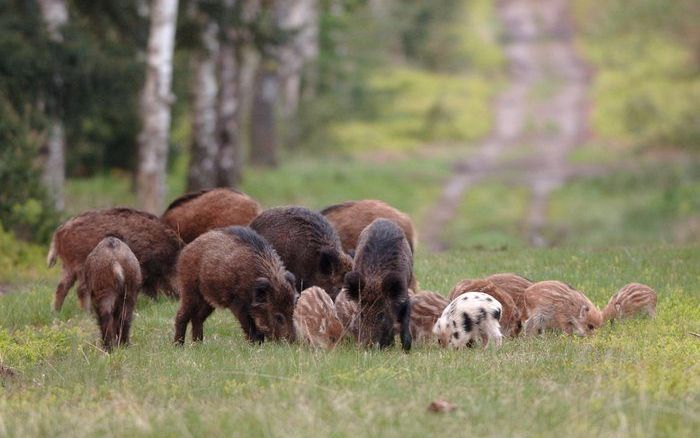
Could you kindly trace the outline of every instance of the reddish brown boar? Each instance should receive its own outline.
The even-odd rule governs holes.
[[[79,287],[84,289],[85,293],[89,294],[94,312],[101,331],[103,347],[109,352],[116,345],[128,345],[133,311],[142,279],[140,266],[136,257],[127,245],[116,237],[110,236],[102,240],[90,253],[85,260],[83,269],[81,273],[81,283]]]
[[[347,253],[354,253],[359,241],[359,237],[364,228],[378,218],[390,219],[399,225],[405,234],[412,252],[415,247],[415,235],[413,222],[409,216],[386,203],[379,200],[361,200],[357,201],[349,201],[327,207],[320,212],[325,216],[337,231],[340,237],[343,248]]]
[[[127,208],[113,208],[86,212],[74,217],[58,227],[53,236],[47,260],[49,267],[55,264],[56,258],[60,258],[62,263],[62,278],[56,290],[54,306],[55,310],[59,311],[68,292],[75,282],[88,255],[102,239],[109,235],[118,236],[133,252],[139,261],[142,273],[144,293],[154,298],[160,288],[168,295],[175,295],[170,283],[170,278],[183,242],[174,232],[162,224],[157,216]],[[81,304],[85,309],[86,301],[78,290]]]
[[[280,258],[268,242],[248,227],[235,226],[206,232],[186,246],[179,258],[177,265],[177,283],[180,294],[180,305],[175,322],[175,342],[183,344],[188,323],[192,322],[192,337],[194,341],[203,341],[203,324],[216,307],[232,310],[249,340],[262,343],[266,338],[294,340],[293,312],[296,296],[294,288],[294,276],[286,270]]]
[[[294,309],[294,323],[297,339],[314,347],[318,347],[328,349],[333,349],[341,339],[344,330],[341,322],[338,316],[333,302],[328,295],[323,289],[314,286],[301,292]]]
[[[513,300],[520,313],[521,322],[523,322],[528,318],[524,295],[525,290],[533,284],[533,282],[526,278],[513,273],[499,273],[487,277],[486,280],[490,281],[500,289],[509,295]]]
[[[653,318],[656,312],[657,296],[656,292],[648,286],[638,283],[631,283],[626,285],[613,295],[606,306],[603,310],[603,317],[605,321],[610,320],[611,322],[617,319],[623,319],[634,315],[638,313],[643,313]]]
[[[264,211],[251,224],[251,228],[267,240],[277,251],[287,269],[295,275],[297,291],[313,286],[322,287],[334,300],[342,286],[345,274],[352,269],[352,260],[342,249],[337,233],[330,224],[322,215],[302,207],[279,207]]]
[[[570,334],[575,334],[579,336],[586,336],[602,325],[602,316],[600,311],[585,295],[566,284],[558,281],[542,281],[534,284],[525,291],[525,299],[528,311],[529,317],[525,324],[525,332],[529,334],[540,333],[547,329],[558,329]]]
[[[449,295],[450,301],[467,292],[480,292],[488,294],[497,300],[502,305],[502,311],[500,321],[501,331],[504,336],[514,337],[518,335],[522,328],[522,324],[521,315],[519,310],[511,296],[502,290],[489,280],[485,279],[480,279],[474,280],[466,279],[457,283]]]
[[[359,310],[358,323],[359,341],[364,344],[377,345],[381,348],[393,345],[395,336],[394,323],[399,323],[402,346],[405,351],[410,350],[412,339],[410,331],[410,302],[408,292],[408,286],[412,276],[413,259],[411,250],[404,233],[395,222],[385,219],[375,219],[361,234],[354,261],[353,270],[346,275],[345,284],[349,298],[358,304]]]
[[[433,328],[436,323],[449,303],[444,297],[434,292],[426,291],[422,291],[411,296],[410,301],[411,308],[410,319],[410,330],[413,342],[425,342],[434,339]]]
[[[189,243],[202,234],[213,229],[236,225],[246,226],[262,212],[262,208],[258,202],[244,193],[228,188],[217,188],[186,194],[173,201],[162,215],[161,219],[167,226],[176,231],[185,243]]]
[[[351,334],[356,341],[358,338],[358,324],[357,317],[359,313],[359,309],[357,303],[349,298],[346,289],[342,289],[335,299],[335,306],[336,312],[344,328],[344,333]]]

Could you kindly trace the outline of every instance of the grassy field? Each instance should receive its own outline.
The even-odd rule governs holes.
[[[232,314],[217,310],[205,326],[205,343],[178,348],[170,343],[176,302],[139,299],[131,348],[106,355],[97,348],[97,329],[90,316],[78,310],[74,293],[59,316],[50,311],[55,274],[16,293],[0,297],[0,362],[14,369],[14,376],[0,376],[0,436],[186,435],[224,435],[283,436],[336,435],[423,436],[437,432],[452,434],[579,436],[696,436],[700,429],[700,340],[689,333],[700,331],[700,250],[698,246],[613,249],[596,251],[544,250],[453,252],[437,256],[418,253],[416,267],[422,287],[446,293],[458,279],[502,271],[518,271],[534,279],[560,278],[582,289],[600,306],[625,282],[642,280],[659,291],[658,317],[654,320],[639,319],[602,328],[592,338],[580,339],[552,333],[536,338],[520,338],[506,342],[500,350],[445,351],[434,345],[418,345],[407,355],[397,348],[387,351],[365,351],[345,342],[334,352],[314,351],[297,345],[271,344],[254,346],[246,342]],[[436,398],[445,398],[459,406],[456,412],[441,415],[426,412],[427,405]]]

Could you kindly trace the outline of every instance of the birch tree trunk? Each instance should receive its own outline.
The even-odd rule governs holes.
[[[276,2],[276,16],[279,28],[283,31],[289,32],[292,36],[279,50],[280,72],[281,109],[282,115],[285,119],[292,118],[297,112],[300,100],[302,79],[305,68],[309,62],[317,58],[318,54],[318,9],[317,0],[286,0]]]
[[[219,84],[217,78],[217,64],[220,54],[218,37],[219,29],[217,24],[205,14],[200,14],[202,24],[201,47],[192,59],[193,78],[192,82],[193,104],[193,126],[187,188],[192,191],[215,187],[217,183],[217,163],[219,159],[219,144],[217,128],[217,99],[219,92]]]
[[[277,146],[276,123],[274,110],[278,94],[278,80],[276,62],[264,56],[260,61],[255,76],[253,90],[253,99],[251,107],[251,163],[258,165],[273,167],[277,165]]]
[[[171,90],[174,43],[178,0],[153,0],[151,7],[151,19],[146,66],[146,78],[141,98],[141,111],[142,127],[139,136],[139,165],[137,183],[138,200],[141,208],[149,212],[159,214],[163,207],[165,195],[165,185],[169,132],[171,117],[171,105],[174,99]]]
[[[43,182],[54,204],[54,208],[60,212],[64,209],[65,158],[65,147],[66,143],[64,126],[57,108],[49,111],[49,125],[46,142],[41,151],[41,159],[43,167],[42,176]],[[56,43],[60,43],[64,40],[60,29],[67,24],[69,16],[65,0],[38,0],[39,9],[51,40]],[[59,84],[63,81],[57,72],[53,79],[55,83]],[[40,105],[45,107],[45,103]]]
[[[240,148],[240,101],[241,63],[240,48],[236,46],[236,42],[231,34],[222,41],[219,57],[219,78],[220,84],[218,109],[218,131],[219,151],[217,163],[216,186],[234,187],[239,183],[241,178],[242,158]]]

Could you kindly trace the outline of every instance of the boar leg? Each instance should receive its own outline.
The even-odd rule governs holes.
[[[64,266],[61,280],[58,285],[55,293],[54,310],[56,311],[60,311],[67,294],[75,282],[77,277],[76,272],[71,269]]]
[[[195,310],[195,308],[189,300],[183,298],[181,300],[181,304],[176,316],[175,325],[175,335],[174,342],[181,345],[184,344],[186,334],[187,326],[190,321],[191,320]]]
[[[109,353],[112,349],[115,338],[114,334],[113,325],[114,320],[111,312],[102,309],[98,307],[94,310],[98,313],[96,314],[98,323],[101,331],[103,348]]]
[[[82,282],[79,282],[76,290],[79,302],[80,308],[83,310],[87,310],[90,304],[90,299],[89,292],[86,286]]]
[[[398,318],[401,324],[401,331],[400,335],[402,344],[403,351],[410,351],[412,342],[412,338],[410,330],[410,301],[406,300],[402,305],[398,313]]]
[[[192,333],[193,341],[198,342],[203,341],[203,325],[205,320],[210,316],[214,309],[214,308],[203,300],[196,309],[192,317]]]
[[[115,336],[119,345],[129,345],[129,336],[135,302],[135,297],[128,295],[124,298],[117,300],[113,314],[113,319],[117,325],[115,329]]]

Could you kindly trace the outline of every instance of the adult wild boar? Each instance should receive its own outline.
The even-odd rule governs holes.
[[[326,207],[321,212],[338,232],[344,250],[349,253],[354,253],[357,246],[361,232],[376,219],[383,218],[392,220],[403,229],[412,252],[415,247],[415,234],[413,222],[409,216],[381,200],[369,200],[350,201]]]
[[[264,211],[249,226],[267,240],[275,249],[281,258],[286,268],[296,276],[296,287],[298,291],[314,286],[322,287],[332,299],[336,297],[342,286],[345,274],[352,269],[352,259],[343,251],[337,234],[329,222],[320,214],[302,207],[279,207]]]
[[[400,333],[403,350],[410,350],[412,339],[410,331],[410,304],[408,292],[408,285],[412,277],[412,267],[413,263],[412,252],[404,233],[396,223],[387,219],[376,219],[361,233],[354,262],[353,270],[346,275],[345,286],[349,298],[359,304],[358,335],[360,343],[372,345],[378,344],[382,348],[393,345],[395,333],[394,326],[395,322],[400,322]]]
[[[262,343],[266,338],[295,340],[293,313],[297,295],[294,289],[294,276],[286,270],[280,258],[268,242],[248,227],[235,226],[210,231],[200,236],[183,249],[177,265],[177,285],[180,292],[180,306],[175,321],[175,343],[183,344],[188,323],[192,322],[192,337],[194,341],[203,341],[203,324],[215,308],[227,308],[233,312],[249,340]]]
[[[57,228],[53,236],[47,258],[48,267],[53,267],[57,258],[61,258],[63,273],[55,294],[54,310],[59,311],[68,292],[75,282],[88,255],[102,239],[110,235],[117,236],[133,251],[140,263],[143,280],[143,292],[154,298],[160,288],[169,296],[176,295],[170,284],[170,278],[183,242],[173,231],[161,223],[158,217],[151,214],[128,208],[113,208],[104,210],[87,211],[70,219]],[[81,306],[86,307],[86,297],[78,290]]]
[[[263,211],[258,202],[244,193],[228,188],[215,188],[186,194],[175,200],[170,204],[162,215],[161,219],[167,226],[176,231],[186,244],[202,234],[213,229],[236,225],[246,226]]]

